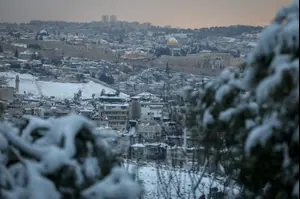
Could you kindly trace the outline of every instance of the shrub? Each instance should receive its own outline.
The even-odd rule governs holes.
[[[134,178],[134,176],[128,173],[121,167],[121,163],[118,157],[120,151],[116,145],[118,138],[116,134],[101,132],[97,132],[95,127],[88,119],[74,114],[72,114],[58,118],[50,118],[45,120],[31,116],[24,116],[26,122],[19,129],[8,122],[2,121],[0,124],[0,199],[58,199],[62,198],[103,199],[137,199],[142,193],[141,185]]]

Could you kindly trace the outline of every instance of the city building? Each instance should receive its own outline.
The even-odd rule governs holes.
[[[23,52],[21,52],[19,53],[19,57],[17,58],[25,60],[30,60],[32,58],[35,53],[30,51],[31,50],[27,50]]]
[[[240,57],[234,58],[233,56],[230,61],[230,65],[233,66],[239,66],[244,63],[244,59]]]
[[[164,143],[146,143],[140,144],[142,143],[137,143],[132,145],[131,146],[131,154],[130,154],[132,159],[145,160],[153,160],[160,161],[164,162],[166,159],[166,154],[167,148],[168,146]]]
[[[222,70],[226,67],[235,65],[242,62],[241,58],[234,58],[231,54],[227,53],[204,52],[200,52],[202,53],[194,54],[189,54],[186,56],[162,56],[158,59],[155,62],[155,64],[161,67],[165,67],[167,63],[168,63],[171,68],[180,70],[184,72],[191,72],[210,76],[214,76],[219,75]],[[178,49],[173,46],[173,49]]]
[[[44,111],[42,107],[33,107],[35,106],[30,107],[26,106],[28,107],[23,107],[23,114],[28,115],[32,115],[40,117],[44,117]]]
[[[110,17],[108,16],[110,15],[102,15],[102,22],[109,22]]]
[[[144,23],[143,22],[140,26],[140,30],[149,30],[151,28],[152,24],[148,22]]]
[[[167,43],[167,47],[170,48],[171,52],[171,55],[174,56],[176,52],[177,51],[179,50],[180,52],[179,44],[176,38],[174,37],[169,37]]]
[[[150,141],[156,140],[161,138],[162,126],[157,123],[143,123],[139,124],[137,129],[137,133],[142,136],[145,141],[152,142]]]
[[[99,115],[100,117],[100,121],[106,121],[108,122],[108,126],[115,130],[119,130],[120,131],[125,130],[129,119],[129,112],[130,108],[129,104],[125,103],[119,104],[109,104],[105,103],[100,105]]]
[[[148,53],[145,53],[141,51],[127,51],[124,53],[125,54],[121,56],[122,59],[127,60],[149,60],[149,58],[147,54]]]
[[[178,42],[179,43],[182,45],[188,45],[190,42],[190,40],[187,34],[179,33],[177,34],[173,34],[173,35],[176,39]]]
[[[0,87],[0,101],[5,102],[9,102],[13,101],[14,98],[15,88],[11,87],[9,87],[3,86],[5,87]]]
[[[117,16],[115,15],[111,15],[110,18],[110,22],[116,22],[117,20]]]
[[[167,154],[166,158],[167,160],[167,164],[174,166],[178,166],[183,167],[183,166],[192,167],[192,166],[200,163],[201,164],[203,164],[205,160],[204,149],[202,148],[188,148],[184,149],[184,147],[181,147],[175,146],[173,147],[168,147],[167,150]]]
[[[157,103],[145,102],[141,102],[141,117],[140,121],[144,123],[155,123],[161,121],[162,117],[163,110],[164,104],[162,103]]]

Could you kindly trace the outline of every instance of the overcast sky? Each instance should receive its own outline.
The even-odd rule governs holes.
[[[34,19],[39,20],[54,20],[77,21],[100,21],[103,14],[116,14],[119,20],[130,21],[150,22],[156,25],[170,25],[176,27],[192,28],[218,26],[223,26],[240,24],[255,25],[264,25],[269,24],[277,10],[283,5],[287,5],[293,0],[0,0],[0,22],[27,22]]]

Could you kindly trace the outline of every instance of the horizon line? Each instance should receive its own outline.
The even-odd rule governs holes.
[[[241,24],[232,24],[224,26],[209,26],[194,28],[180,27],[176,27],[169,25],[157,25],[150,22],[132,21],[117,20],[116,22],[134,23],[145,24],[149,23],[152,26],[164,28],[164,27],[168,27],[172,29],[180,29],[189,30],[187,29],[195,30],[209,28],[220,28],[224,27],[241,26],[247,26],[251,27],[264,28],[270,24],[263,25],[259,25]],[[57,22],[76,23],[88,23],[99,22],[106,23],[101,20],[97,21],[98,20],[86,21],[79,21],[61,20],[44,20],[32,19],[26,22],[14,22],[4,21],[0,21],[0,24],[19,24],[17,25],[24,24],[29,24],[33,21],[50,22]]]

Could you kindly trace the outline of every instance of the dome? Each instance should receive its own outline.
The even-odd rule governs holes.
[[[177,45],[178,43],[178,42],[174,37],[170,37],[168,40],[167,44],[170,45]]]
[[[48,32],[45,30],[41,30],[39,33],[39,35],[44,35],[42,36],[48,35]]]

